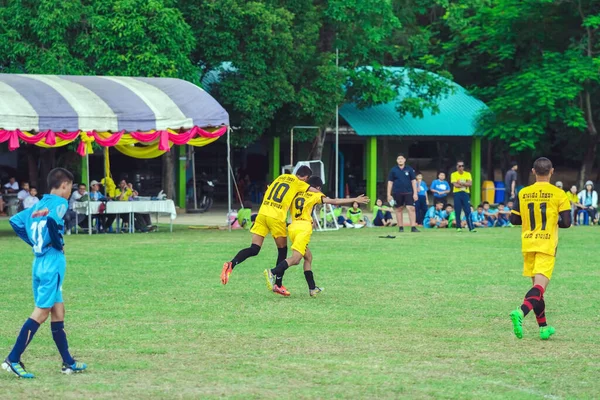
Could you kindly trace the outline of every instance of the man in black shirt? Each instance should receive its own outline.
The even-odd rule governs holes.
[[[394,205],[400,232],[404,232],[403,223],[403,210],[406,205],[408,211],[411,228],[411,232],[419,232],[416,227],[416,220],[414,203],[418,200],[418,194],[416,182],[415,170],[406,164],[406,159],[403,154],[399,154],[397,158],[398,165],[392,168],[388,177],[387,194],[388,202]]]

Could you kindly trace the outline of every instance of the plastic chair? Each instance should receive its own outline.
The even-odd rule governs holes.
[[[589,214],[587,210],[579,210],[577,214],[577,220],[579,225],[589,225]],[[583,224],[581,221],[581,217],[583,214]]]

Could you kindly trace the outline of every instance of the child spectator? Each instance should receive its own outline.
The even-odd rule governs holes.
[[[393,209],[383,205],[382,199],[377,199],[376,204],[373,209],[374,220],[373,223],[376,226],[394,226],[393,218],[392,213]]]
[[[513,227],[513,226],[510,222],[510,217],[511,211],[506,209],[506,208],[503,202],[498,205],[497,216],[497,226],[502,227]]]
[[[21,190],[18,192],[17,197],[20,203],[21,202],[22,203],[30,194],[30,190],[29,183],[27,182],[22,182],[21,186]]]
[[[580,209],[583,209],[584,207],[579,201],[579,199],[577,191],[577,186],[573,185],[570,190],[570,191],[566,193],[567,197],[570,201],[571,205],[571,220],[573,225],[577,225],[577,220],[576,215]]]
[[[444,205],[447,203],[447,197],[450,192],[450,187],[449,183],[445,180],[446,176],[444,172],[438,172],[438,179],[432,181],[431,185],[430,190],[433,194],[435,200],[439,200],[443,201]]]
[[[444,228],[448,226],[448,220],[444,218],[445,214],[443,202],[440,200],[436,200],[435,206],[430,207],[427,212],[424,218],[424,228]]]
[[[483,228],[488,227],[488,223],[485,216],[483,204],[479,204],[477,208],[477,212],[471,212],[471,220],[474,226],[479,228]]]
[[[514,205],[514,201],[510,200],[506,203],[505,210],[510,212],[513,209]]]
[[[24,199],[23,202],[23,207],[24,209],[28,209],[32,207],[37,203],[39,202],[39,200],[37,196],[37,190],[34,186],[29,189],[29,196]]]
[[[359,204],[355,201],[352,208],[348,209],[346,217],[353,226],[354,228],[358,229],[363,228],[366,224],[366,223],[362,214],[362,210],[359,208]]]
[[[428,189],[427,185],[423,180],[423,176],[421,173],[417,173],[416,177],[416,181],[418,194],[418,199],[415,205],[416,211],[416,223],[419,225],[423,225],[423,221],[426,214],[428,210],[428,198],[427,193]]]
[[[489,202],[486,201],[483,203],[483,207],[485,218],[488,224],[488,227],[494,227],[497,225],[498,221],[498,217],[497,213],[491,210]]]

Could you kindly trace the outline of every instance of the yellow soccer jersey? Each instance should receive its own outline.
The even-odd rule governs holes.
[[[322,199],[326,196],[324,194],[317,192],[301,192],[297,194],[297,195],[292,204],[291,213],[293,222],[300,221],[306,221],[312,223],[312,211],[315,205],[322,203]]]
[[[283,174],[274,180],[268,187],[259,210],[259,214],[271,217],[277,220],[284,222],[287,216],[287,212],[293,200],[299,192],[304,192],[308,190],[311,185],[301,180],[296,176],[291,174]]]
[[[554,256],[558,243],[558,227],[559,213],[563,211],[570,211],[571,207],[570,202],[564,191],[549,183],[543,182],[538,182],[521,190],[515,203],[511,213],[521,216],[522,224],[522,251],[525,253],[538,252]]]
[[[463,183],[470,180],[472,181],[472,177],[470,172],[466,172],[466,171],[461,174],[457,171],[456,171],[451,174],[451,183],[453,184],[456,182],[463,182]],[[456,186],[453,185],[453,193],[462,192],[470,193],[470,187],[460,188]]]

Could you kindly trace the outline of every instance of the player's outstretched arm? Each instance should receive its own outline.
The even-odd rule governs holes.
[[[367,204],[371,201],[370,200],[369,198],[363,195],[360,195],[360,196],[353,198],[338,199],[336,198],[332,199],[327,197],[323,198],[323,203],[326,204],[339,205],[354,204],[352,203],[357,202],[360,204]]]

